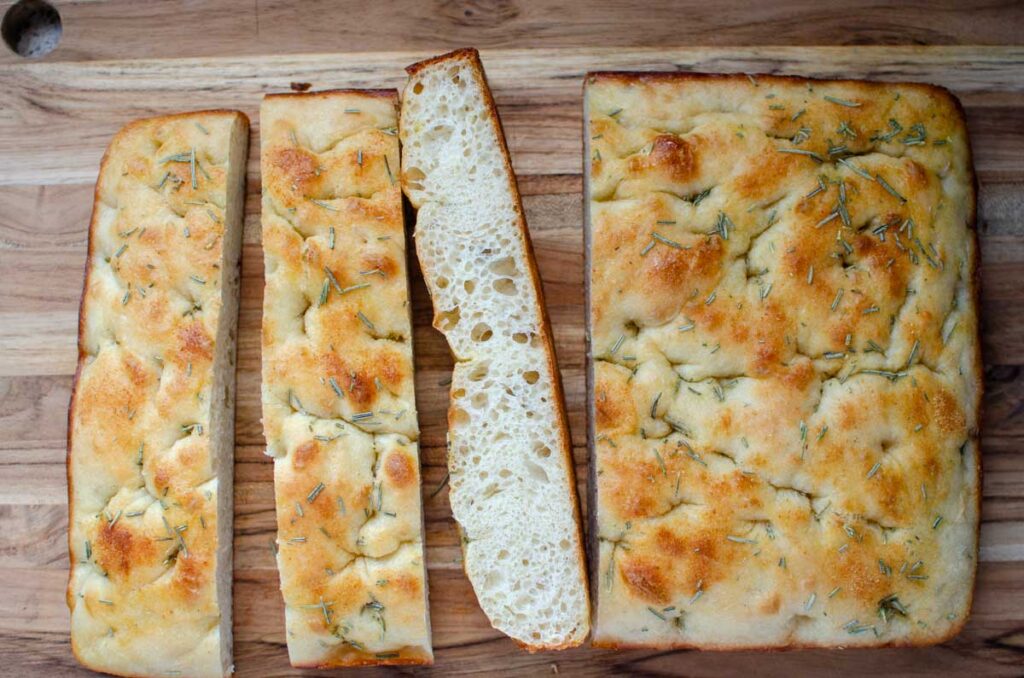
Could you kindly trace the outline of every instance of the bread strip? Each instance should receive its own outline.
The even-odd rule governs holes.
[[[462,50],[409,66],[400,126],[403,146],[403,188],[418,212],[415,236],[418,256],[435,307],[434,325],[445,334],[457,362],[454,369],[449,414],[450,497],[453,513],[461,528],[465,567],[480,604],[494,626],[530,650],[559,649],[580,645],[589,631],[589,604],[569,434],[550,331],[522,207],[500,123],[476,50]]]
[[[976,563],[980,489],[978,439],[981,369],[978,335],[975,188],[965,121],[956,98],[937,86],[736,75],[597,73],[587,78],[585,112],[589,300],[596,519],[600,575],[594,644],[603,647],[693,647],[709,649],[928,645],[957,634],[969,614]]]
[[[222,676],[231,673],[232,492],[235,332],[248,125],[245,115],[234,111],[205,111],[140,120],[129,124],[114,137],[102,161],[95,193],[79,328],[79,359],[69,414],[68,451],[70,581],[66,596],[71,613],[71,644],[76,658],[90,669],[126,676]]]
[[[373,664],[423,664],[432,662],[424,559],[417,421],[413,376],[412,342],[401,193],[398,183],[397,92],[391,91],[344,91],[266,96],[261,108],[262,224],[266,271],[263,326],[263,417],[268,454],[274,457],[278,536],[278,562],[285,605],[289,655],[294,666],[323,668]]]

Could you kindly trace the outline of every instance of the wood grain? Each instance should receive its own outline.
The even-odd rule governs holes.
[[[765,43],[863,45],[868,43],[898,45],[1021,44],[1024,7],[1020,3],[978,2],[889,3],[873,0],[796,0],[752,3],[745,0],[624,2],[620,0],[592,0],[583,4],[554,0],[426,0],[404,3],[398,12],[393,2],[310,0],[258,0],[245,4],[230,0],[207,0],[203,4],[201,26],[188,19],[198,11],[196,4],[181,0],[114,0],[57,2],[65,27],[88,26],[89,30],[66,30],[59,48],[48,59],[79,60],[256,54],[413,49],[434,53],[471,44],[480,48],[565,47],[593,44],[614,47],[681,44],[698,45],[744,45]],[[0,60],[14,60],[14,55],[2,55]]]
[[[257,12],[264,41],[253,47],[249,9],[234,14],[218,1],[203,10],[206,32],[224,31],[224,44],[163,28],[164,39],[143,39],[144,25],[182,20],[178,3],[73,2],[62,6],[65,15],[96,32],[68,31],[65,51],[39,63],[0,62],[0,302],[0,580],[9,583],[0,599],[0,651],[4,673],[22,676],[80,675],[68,648],[68,616],[63,597],[66,574],[65,418],[75,354],[75,330],[92,190],[98,161],[111,134],[125,121],[140,116],[206,106],[238,106],[254,118],[242,270],[236,435],[235,609],[236,661],[239,676],[298,675],[287,666],[282,608],[270,546],[274,528],[271,462],[262,454],[259,394],[259,330],[263,280],[259,230],[258,121],[254,116],[263,92],[286,90],[292,81],[310,82],[316,87],[402,85],[402,67],[427,53],[406,51],[258,57],[238,54],[301,52],[298,35],[315,35],[328,47],[414,49],[479,33],[482,46],[510,45],[494,25],[532,34],[534,49],[484,51],[484,57],[512,147],[550,312],[567,396],[579,484],[586,482],[580,147],[581,74],[597,68],[732,70],[931,81],[953,88],[965,104],[981,182],[982,294],[986,375],[983,444],[985,472],[979,577],[973,618],[962,635],[940,647],[916,650],[818,651],[771,654],[577,650],[529,656],[488,625],[461,570],[461,555],[444,487],[444,414],[451,361],[443,338],[430,327],[431,308],[415,262],[411,261],[418,404],[422,426],[427,553],[437,665],[428,674],[466,673],[608,675],[828,674],[832,675],[970,673],[980,676],[1020,675],[1024,668],[1024,336],[1024,97],[1024,47],[945,47],[608,49],[608,45],[640,42],[640,27],[653,32],[649,45],[667,41],[670,24],[716,25],[738,43],[755,41],[745,22],[759,17],[780,34],[847,43],[839,28],[850,19],[856,39],[959,43],[1020,41],[1011,27],[1021,8],[976,7],[973,14],[955,4],[914,23],[904,9],[869,24],[854,13],[829,11],[820,3],[783,3],[807,25],[799,33],[768,3],[730,24],[708,4],[684,16],[627,4],[598,18],[580,19],[576,8],[479,1],[467,7],[488,21],[475,33],[451,18],[455,5],[425,2],[400,20],[408,23],[437,7],[448,13],[426,21],[427,38],[404,41],[373,27],[363,35],[343,22],[314,22],[325,10],[319,1],[302,4],[307,16],[294,17],[296,4],[259,2]],[[164,57],[173,52],[191,58],[96,62],[94,57]],[[116,25],[131,34],[121,46],[103,43]],[[618,25],[628,19],[624,7],[639,18],[619,35]],[[562,15],[569,24],[538,30]],[[900,21],[914,25],[900,34]]]

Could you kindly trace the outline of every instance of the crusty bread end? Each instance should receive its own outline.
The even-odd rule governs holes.
[[[579,515],[563,396],[541,289],[519,195],[499,119],[476,50],[461,50],[408,67],[410,78],[404,93],[399,135],[403,143],[403,188],[418,212],[415,235],[417,251],[435,309],[435,326],[444,333],[456,358],[448,419],[452,509],[461,529],[466,571],[481,605],[493,625],[531,651],[579,646],[589,633],[589,603]]]

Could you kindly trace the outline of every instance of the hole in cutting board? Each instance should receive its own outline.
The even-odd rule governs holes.
[[[23,57],[30,58],[38,58],[50,53],[58,46],[62,33],[62,22],[59,12],[50,4],[42,0],[19,0],[5,12],[0,29],[4,41],[12,51]]]

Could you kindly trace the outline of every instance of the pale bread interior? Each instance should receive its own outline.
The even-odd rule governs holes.
[[[403,188],[418,211],[415,236],[417,251],[434,304],[435,326],[445,334],[455,357],[449,416],[450,499],[455,518],[461,526],[466,570],[483,609],[495,627],[534,650],[578,645],[589,632],[589,612],[568,440],[534,273],[515,190],[480,71],[472,60],[455,57],[427,66],[414,73],[406,89],[402,108]]]

